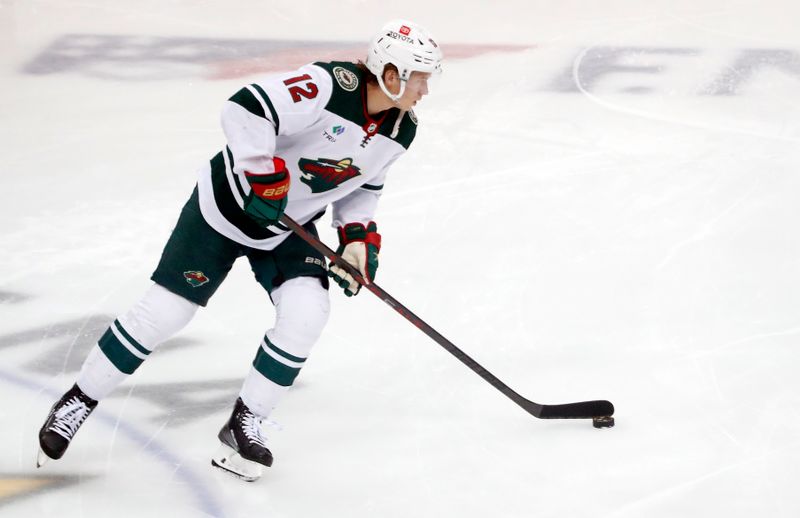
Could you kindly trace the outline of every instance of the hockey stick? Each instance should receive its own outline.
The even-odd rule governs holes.
[[[408,309],[376,284],[366,282],[360,272],[290,217],[284,214],[279,221],[297,234],[310,245],[333,263],[341,267],[365,288],[369,290],[468,367],[534,417],[545,419],[593,419],[596,427],[613,426],[614,405],[610,401],[598,400],[553,405],[536,403],[521,396]]]

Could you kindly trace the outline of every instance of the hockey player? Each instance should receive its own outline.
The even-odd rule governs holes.
[[[112,323],[85,360],[74,386],[54,405],[39,433],[41,449],[37,464],[62,457],[78,429],[100,401],[140,366],[158,345],[183,328],[216,291],[237,258],[246,256],[257,280],[269,294],[276,311],[275,323],[263,336],[230,417],[219,432],[220,448],[211,464],[253,481],[274,461],[261,425],[294,381],[326,323],[329,314],[328,275],[350,296],[357,294],[361,286],[341,268],[333,266],[327,271],[324,258],[279,221],[284,212],[316,235],[315,223],[330,204],[339,239],[338,253],[359,270],[365,279],[374,280],[381,241],[373,218],[389,167],[407,150],[415,135],[417,122],[412,109],[428,92],[428,79],[441,71],[442,52],[426,30],[410,21],[398,20],[386,24],[370,43],[365,63],[321,62],[306,65],[293,72],[272,76],[242,88],[225,103],[220,120],[228,144],[200,170],[197,185],[182,211],[151,280],[155,282],[139,302]]]

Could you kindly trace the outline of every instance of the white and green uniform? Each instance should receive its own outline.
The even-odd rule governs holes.
[[[244,173],[273,173],[273,156],[284,159],[291,178],[286,214],[302,224],[319,218],[330,204],[333,208],[333,225],[338,226],[352,222],[366,223],[373,219],[388,169],[395,160],[407,150],[416,133],[416,120],[412,114],[393,108],[372,119],[366,112],[366,86],[360,70],[352,62],[311,63],[293,72],[271,76],[243,88],[228,100],[222,112],[221,121],[228,145],[200,171],[198,185],[199,199],[203,217],[216,231],[241,244],[263,250],[272,250],[286,238],[288,229],[279,224],[262,229],[243,212],[243,201],[251,190]]]
[[[334,227],[353,222],[367,223],[373,219],[389,166],[406,151],[417,132],[414,116],[393,107],[372,119],[366,112],[366,85],[361,70],[351,62],[311,63],[294,72],[272,76],[241,89],[226,102],[221,118],[228,145],[200,171],[197,189],[188,200],[151,279],[156,282],[139,302],[112,324],[89,355],[78,378],[78,386],[93,399],[101,399],[136,370],[158,345],[180,330],[193,318],[198,306],[204,306],[239,256],[246,255],[258,282],[269,292],[277,313],[274,326],[266,332],[239,395],[256,415],[266,416],[292,384],[327,321],[330,312],[323,257],[280,224],[262,228],[242,210],[250,189],[244,173],[273,173],[273,156],[284,158],[291,178],[286,214],[313,231],[313,222],[332,204]]]

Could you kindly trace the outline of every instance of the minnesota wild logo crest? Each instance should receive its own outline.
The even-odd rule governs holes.
[[[183,273],[183,275],[187,282],[193,287],[198,287],[208,283],[210,279],[204,275],[202,271],[187,271]]]
[[[356,166],[352,164],[352,158],[345,158],[341,160],[336,160],[320,158],[315,160],[302,158],[299,161],[299,167],[301,171],[301,181],[309,186],[313,193],[318,193],[330,191],[345,182],[351,179],[361,175],[360,169]]]

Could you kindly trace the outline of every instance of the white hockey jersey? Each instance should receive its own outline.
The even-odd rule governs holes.
[[[293,72],[271,76],[241,89],[226,102],[220,119],[228,145],[199,172],[198,189],[201,212],[211,227],[232,240],[250,247],[267,250],[273,249],[288,236],[288,229],[279,223],[263,229],[243,211],[243,203],[250,191],[244,172],[259,173],[274,172],[272,159],[275,155],[284,159],[291,178],[286,214],[301,224],[318,219],[332,205],[334,226],[355,222],[366,223],[373,220],[388,168],[411,144],[416,132],[416,120],[413,114],[394,108],[378,114],[378,118],[369,117],[366,108],[366,82],[361,71],[355,64],[347,62],[319,63],[304,66]]]

